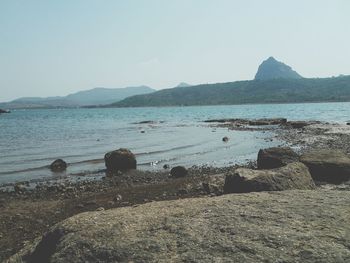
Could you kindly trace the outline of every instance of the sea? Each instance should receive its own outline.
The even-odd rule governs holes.
[[[350,121],[350,102],[344,103],[321,103],[242,105],[213,106],[128,108],[60,109],[14,110],[10,114],[0,114],[0,184],[12,183],[18,181],[30,181],[51,179],[57,177],[90,176],[105,169],[104,156],[107,152],[121,148],[127,148],[137,155],[138,169],[145,170],[161,170],[166,163],[171,166],[182,165],[186,167],[197,166],[208,166],[221,167],[245,163],[256,158],[259,149],[284,144],[271,136],[271,132],[253,131],[233,131],[226,128],[214,128],[211,124],[202,122],[209,119],[230,118],[275,118],[282,117],[291,120],[315,120],[344,123]],[[69,165],[65,173],[52,173],[47,166],[57,158],[65,160]],[[225,143],[221,140],[225,136],[229,137],[229,141]]]

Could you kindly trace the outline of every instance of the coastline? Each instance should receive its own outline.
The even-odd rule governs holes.
[[[237,165],[223,168],[207,167],[193,167],[189,169],[189,176],[182,178],[174,178],[169,175],[169,169],[157,172],[151,172],[135,170],[113,177],[108,177],[101,175],[102,180],[86,181],[61,181],[51,184],[39,183],[33,191],[23,190],[8,192],[0,192],[0,208],[2,212],[0,216],[1,228],[0,239],[0,261],[15,253],[35,238],[42,235],[55,224],[69,217],[82,212],[108,209],[120,207],[128,207],[156,201],[172,200],[185,198],[218,196],[223,193],[216,186],[223,184],[222,175],[231,170],[236,169]],[[342,150],[346,153],[350,153],[350,126],[341,124],[305,121],[302,128],[296,128],[286,125],[282,125],[272,131],[274,138],[281,139],[301,153],[311,149],[320,149],[325,148]],[[213,127],[220,127],[224,126],[229,129],[249,131],[255,129],[270,131],[270,125],[266,125],[250,127],[242,127],[241,123],[232,122],[212,123]],[[318,184],[318,190],[324,189],[350,191],[350,184],[333,185],[327,184]],[[256,162],[249,162],[242,167],[256,168]]]

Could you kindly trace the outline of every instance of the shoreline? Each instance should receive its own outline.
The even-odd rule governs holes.
[[[27,244],[37,237],[42,235],[55,224],[69,217],[82,212],[101,210],[120,207],[133,206],[156,201],[171,200],[195,197],[209,197],[223,194],[215,188],[218,184],[222,184],[222,175],[229,171],[238,167],[256,168],[256,162],[251,162],[241,166],[235,165],[222,168],[208,167],[195,167],[189,168],[189,177],[175,178],[169,176],[169,169],[155,172],[134,170],[112,177],[101,176],[101,180],[72,182],[68,181],[61,181],[51,184],[39,183],[32,192],[19,187],[18,191],[6,192],[0,192],[0,207],[1,211],[0,218],[0,261],[17,252]],[[350,154],[350,126],[342,124],[306,121],[298,124],[303,128],[296,128],[286,125],[281,125],[273,131],[273,138],[284,140],[286,144],[295,148],[301,153],[310,149],[326,148],[339,149]],[[225,122],[223,123],[212,123],[213,127],[226,126],[224,128],[241,130],[248,127],[243,127],[237,122]],[[350,184],[340,185],[318,184],[318,189],[345,190],[350,190]],[[266,130],[270,131],[271,125],[259,125],[245,130],[248,132],[252,129]]]

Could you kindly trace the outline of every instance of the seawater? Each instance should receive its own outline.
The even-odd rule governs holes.
[[[224,166],[242,163],[255,158],[259,149],[282,144],[284,143],[274,140],[270,141],[271,134],[257,131],[233,131],[223,128],[212,128],[209,124],[203,123],[204,120],[216,118],[268,118],[283,117],[292,120],[319,120],[333,122],[346,122],[350,120],[350,103],[311,103],[307,104],[275,104],[251,105],[212,106],[147,108],[114,108],[90,109],[13,110],[10,114],[0,114],[0,184],[22,180],[32,180],[63,175],[51,173],[47,167],[54,159],[61,158],[68,162],[69,166],[64,176],[85,173],[92,174],[104,168],[103,156],[106,152],[120,148],[128,148],[136,154],[139,169],[153,170],[162,169],[164,164],[189,166],[198,165]],[[231,139],[226,143],[221,141],[223,136],[227,136]],[[148,120],[155,123],[137,124]]]

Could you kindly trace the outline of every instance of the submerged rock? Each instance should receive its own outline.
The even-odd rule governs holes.
[[[322,262],[349,262],[350,250],[348,246],[350,242],[349,210],[345,204],[350,204],[350,196],[342,191],[305,191],[295,190],[290,191],[267,193],[234,194],[217,197],[191,198],[172,201],[152,202],[134,207],[129,207],[82,213],[65,220],[57,224],[41,238],[27,244],[23,250],[10,258],[8,262],[49,262],[53,263],[66,262],[222,262],[303,262],[307,263]]]
[[[350,156],[341,151],[337,150],[327,149],[318,149],[305,153],[300,157],[300,161],[304,163],[309,169],[312,176],[315,181],[327,182],[336,184],[350,180]]]
[[[173,167],[170,172],[171,176],[175,177],[176,178],[184,177],[188,175],[188,172],[186,168],[182,166],[175,166],[177,167]]]
[[[299,162],[291,163],[283,167],[270,170],[256,170],[244,168],[239,168],[229,173],[226,177],[224,188],[224,193],[244,193],[249,192],[272,191],[279,191],[293,189],[301,189],[305,190],[310,189],[314,189],[315,185],[309,172],[307,167],[303,164]]]
[[[265,149],[260,149],[258,153],[257,163],[258,169],[269,169],[278,168],[287,165],[288,163],[297,162],[299,158],[299,156],[289,147],[273,147]]]
[[[132,169],[136,169],[137,163],[135,156],[130,150],[124,148],[120,148],[120,149],[106,153],[104,157],[106,167],[108,171],[115,172],[128,170]]]
[[[226,136],[222,138],[223,143],[224,142],[228,142],[229,140],[230,139]]]
[[[67,164],[64,160],[60,159],[55,160],[53,163],[51,163],[50,167],[51,171],[56,172],[61,172],[65,170],[66,170],[67,166]]]

